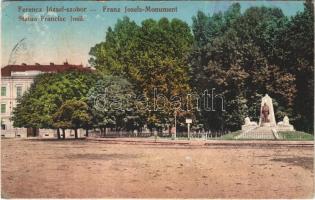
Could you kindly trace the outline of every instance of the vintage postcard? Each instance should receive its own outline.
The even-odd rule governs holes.
[[[37,1],[3,0],[1,6],[1,199],[24,198],[57,199],[74,198],[127,199],[132,198],[149,199],[297,199],[314,198],[314,4],[311,0],[301,1]]]

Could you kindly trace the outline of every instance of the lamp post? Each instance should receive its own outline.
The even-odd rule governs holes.
[[[176,114],[177,114],[175,109],[174,116],[174,120],[175,120],[174,124],[175,128],[174,133],[174,139],[176,139],[177,135],[177,118]]]
[[[192,123],[192,119],[186,118],[186,122],[188,126],[188,140],[190,140],[190,124]]]

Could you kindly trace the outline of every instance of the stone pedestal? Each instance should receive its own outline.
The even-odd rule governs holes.
[[[242,127],[242,133],[235,138],[238,139],[278,139],[280,138],[278,133],[276,132],[281,131],[295,131],[293,125],[289,124],[289,119],[286,115],[283,120],[282,122],[276,123],[274,110],[272,102],[272,100],[267,94],[262,98],[261,102],[260,113],[259,123],[258,124],[255,122],[251,122],[249,117],[245,117],[245,123]]]
[[[250,130],[254,128],[258,127],[257,122],[253,122],[249,120],[251,119],[248,117],[246,117],[244,121],[246,122],[244,123],[246,124],[242,125],[242,131],[245,131]]]
[[[265,103],[269,108],[268,122],[266,123],[265,124],[262,120],[262,116],[260,116],[259,125],[260,126],[265,126],[274,127],[276,126],[276,122],[275,117],[273,105],[271,97],[267,94],[262,98],[260,110],[260,115],[262,115],[262,109]]]
[[[262,123],[261,126],[264,127],[272,127],[272,124],[268,122],[269,123]]]
[[[276,125],[276,130],[279,131],[295,131],[294,126],[289,123],[289,119],[286,115],[283,120],[283,121],[278,122],[277,127]]]

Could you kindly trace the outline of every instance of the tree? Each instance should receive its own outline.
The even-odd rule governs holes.
[[[283,58],[284,69],[295,76],[296,78],[295,82],[297,90],[297,94],[294,99],[294,115],[296,118],[292,123],[299,129],[313,133],[314,127],[314,56],[314,6],[312,1],[306,1],[304,4],[304,11],[300,12],[293,16],[287,25],[283,35],[281,35]]]
[[[84,101],[80,100],[66,100],[53,116],[54,125],[55,127],[59,127],[63,129],[73,129],[75,132],[75,138],[78,138],[78,134],[77,130],[80,128],[87,128],[88,125],[91,120],[91,116],[89,112],[88,106]],[[64,137],[65,139],[65,134]]]
[[[137,113],[135,102],[136,102],[135,95],[133,90],[133,86],[125,79],[115,76],[105,76],[98,80],[94,87],[91,88],[88,95],[89,96],[88,100],[91,110],[93,118],[93,124],[95,128],[100,128],[102,135],[106,134],[106,128],[114,128],[117,130],[129,128],[127,126],[128,122],[132,118],[138,117],[137,119],[139,120],[140,113]]]
[[[22,97],[18,99],[17,104],[13,111],[13,115],[12,117],[14,127],[49,128],[57,129],[58,137],[60,139],[59,128],[63,129],[67,124],[58,124],[53,120],[53,116],[62,105],[68,100],[78,100],[87,101],[87,94],[90,88],[98,78],[98,75],[93,73],[88,73],[69,71],[68,72],[58,73],[47,73],[38,75],[35,79],[28,91],[26,91]]]
[[[135,92],[138,96],[142,96],[150,102],[154,102],[154,91],[157,90],[159,94],[165,96],[164,109],[157,111],[145,111],[148,127],[162,128],[165,124],[170,124],[173,118],[174,112],[172,105],[168,100],[173,96],[188,93],[190,89],[188,82],[188,69],[186,56],[189,51],[192,44],[192,36],[188,25],[183,21],[176,19],[170,20],[163,18],[157,21],[150,19],[145,20],[139,25],[136,24],[125,17],[118,21],[113,29],[109,28],[107,32],[105,41],[98,44],[91,48],[90,54],[92,57],[90,62],[97,70],[103,74],[121,76],[133,84],[135,88]]]
[[[292,115],[293,100],[296,94],[295,75],[290,73],[282,68],[280,55],[282,51],[280,46],[274,46],[280,44],[278,35],[284,31],[288,20],[279,8],[251,7],[241,14],[239,4],[234,4],[224,13],[217,13],[212,16],[207,16],[199,11],[193,19],[193,29],[195,40],[194,48],[189,56],[190,64],[191,85],[195,90],[204,91],[209,86],[221,91],[225,98],[226,112],[213,114],[205,111],[201,116],[203,122],[208,123],[208,129],[224,129],[235,130],[239,129],[245,117],[249,114],[256,117],[259,116],[259,106],[257,102],[266,92],[277,100],[282,114]]]

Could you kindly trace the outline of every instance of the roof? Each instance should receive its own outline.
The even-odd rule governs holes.
[[[48,65],[41,65],[37,63],[34,65],[28,65],[24,63],[23,63],[20,65],[8,65],[2,68],[1,69],[1,76],[5,77],[6,76],[12,76],[12,72],[28,72],[33,71],[44,72],[57,73],[67,71],[75,71],[90,72],[93,70],[92,69],[88,67],[83,67],[82,65],[78,65],[68,64],[66,61],[64,64],[58,65],[51,63]]]

